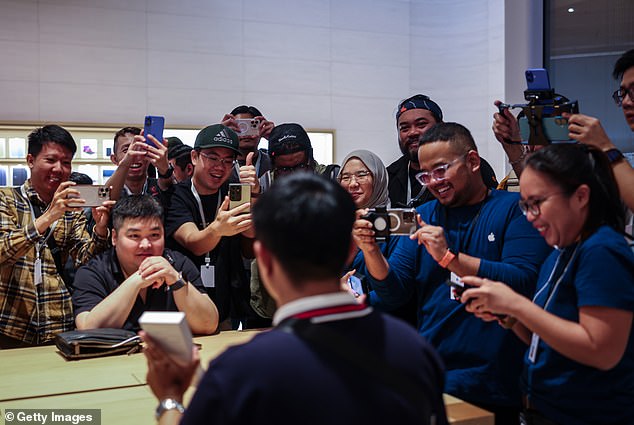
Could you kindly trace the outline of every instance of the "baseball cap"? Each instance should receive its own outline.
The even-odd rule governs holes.
[[[169,160],[178,158],[184,155],[189,155],[190,153],[193,149],[191,146],[180,143],[182,144],[171,145],[173,146],[168,146],[168,158]]]
[[[294,123],[286,123],[275,126],[271,132],[269,138],[269,154],[273,157],[280,155],[288,154],[313,149],[307,133],[301,125]]]
[[[240,155],[238,135],[231,129],[221,124],[215,124],[206,127],[199,132],[194,143],[194,149],[203,149],[217,147],[222,147],[230,149]]]
[[[442,111],[438,104],[432,100],[428,96],[421,94],[417,94],[409,98],[403,100],[398,104],[396,116],[397,123],[402,113],[408,110],[415,109],[425,109],[430,111],[438,122],[442,122],[443,116]]]

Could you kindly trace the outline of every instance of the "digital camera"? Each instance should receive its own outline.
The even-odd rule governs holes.
[[[240,136],[255,136],[259,135],[259,128],[258,130],[259,121],[255,119],[235,119],[239,129],[238,134]]]
[[[376,241],[385,241],[391,235],[411,235],[416,231],[417,227],[416,210],[412,208],[410,209],[387,209],[384,207],[379,207],[369,210],[368,214],[360,217],[371,222],[375,235]]]

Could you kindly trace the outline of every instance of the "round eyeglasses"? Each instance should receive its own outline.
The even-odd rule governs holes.
[[[339,175],[337,179],[340,183],[348,185],[352,183],[352,179],[354,178],[356,182],[360,184],[368,181],[371,174],[368,170],[363,170],[353,173],[344,173]]]
[[[441,181],[445,179],[447,170],[453,165],[457,162],[465,158],[469,154],[465,154],[447,163],[439,166],[435,168],[430,171],[424,171],[419,173],[415,176],[421,185],[428,185],[433,179],[437,181]]]
[[[559,195],[563,195],[563,192],[556,192],[544,197],[537,199],[523,200],[519,200],[518,204],[521,211],[526,217],[529,213],[535,217],[541,216],[541,206],[544,202],[553,197]]]

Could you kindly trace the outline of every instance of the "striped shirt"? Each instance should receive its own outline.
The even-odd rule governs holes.
[[[28,344],[40,344],[51,340],[56,333],[73,329],[74,325],[71,295],[56,267],[54,258],[48,245],[44,244],[45,236],[37,231],[29,203],[23,196],[22,191],[26,193],[32,204],[39,206],[43,212],[47,205],[41,200],[28,179],[21,188],[0,188],[0,334],[10,337]],[[67,212],[58,220],[50,239],[55,239],[63,265],[71,256],[77,265],[82,264],[106,248],[108,244],[107,238],[103,239],[95,234],[91,237],[86,228],[86,218],[83,212]],[[35,266],[37,246],[41,246],[40,254],[42,265],[42,284],[35,286]]]

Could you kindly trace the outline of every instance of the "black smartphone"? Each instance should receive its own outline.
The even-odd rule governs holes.
[[[163,141],[164,117],[160,116],[151,116],[149,115],[145,117],[144,124],[144,135],[146,139],[146,143],[153,146],[155,145],[149,140],[148,136],[151,135],[160,143],[164,142]]]

